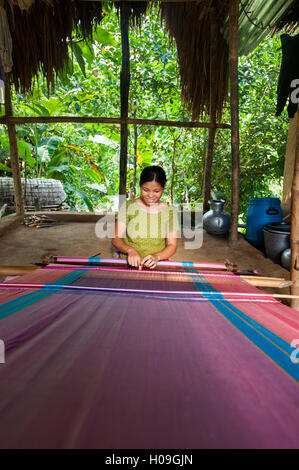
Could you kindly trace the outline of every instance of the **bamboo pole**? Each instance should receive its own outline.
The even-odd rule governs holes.
[[[119,191],[119,195],[126,195],[127,167],[127,158],[128,136],[128,103],[129,97],[130,75],[130,62],[129,39],[129,12],[128,7],[125,2],[121,2],[120,13],[122,47],[122,65],[120,77],[120,89],[121,111],[121,137],[120,160],[120,172]]]
[[[295,164],[293,181],[292,188],[291,218],[291,232],[290,236],[291,256],[291,279],[293,283],[291,290],[292,295],[298,296],[299,292],[299,252],[298,248],[299,244],[299,113],[297,113],[296,147]],[[299,310],[299,300],[295,296],[291,303],[292,308]]]
[[[14,196],[16,211],[16,215],[23,216],[25,212],[24,207],[24,203],[22,189],[19,161],[17,139],[15,125],[11,123],[7,124],[9,138],[11,166],[13,175],[14,192]],[[12,101],[11,97],[10,80],[10,75],[9,73],[6,74],[5,91],[5,113],[7,118],[13,117]]]
[[[238,35],[239,1],[240,0],[230,0],[229,5],[229,65],[230,87],[231,126],[231,141],[232,163],[232,180],[231,203],[231,224],[229,238],[229,243],[232,248],[236,247],[238,240],[238,221],[239,199],[239,177],[240,173],[239,162],[239,130],[238,89],[238,44],[239,42]]]
[[[11,124],[16,125],[27,124],[58,123],[80,123],[85,124],[89,123],[114,125],[112,124],[121,124],[121,118],[94,117],[78,116],[45,116],[27,117],[4,117],[0,118],[0,124],[6,125]],[[159,126],[185,128],[211,128],[215,126],[220,129],[230,129],[231,125],[224,123],[200,122],[188,121],[184,122],[180,121],[171,121],[156,119],[150,119],[128,118],[126,123],[129,125],[142,125]]]
[[[216,110],[217,88],[215,70],[217,66],[216,62],[217,42],[217,37],[216,22],[215,9],[214,6],[211,10],[211,21],[210,38],[211,42],[210,47],[210,120],[214,125],[214,127],[209,128],[209,133],[207,149],[207,153],[205,161],[204,176],[204,192],[203,213],[207,212],[209,209],[209,202],[211,195],[211,176],[214,148],[216,129]]]

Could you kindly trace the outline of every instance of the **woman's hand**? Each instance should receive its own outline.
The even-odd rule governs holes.
[[[142,267],[144,264],[145,266],[151,268],[149,269],[154,269],[157,265],[159,260],[160,260],[159,256],[156,254],[148,254],[141,262]]]
[[[137,250],[136,250],[133,248],[132,248],[128,250],[128,264],[137,268],[140,268],[141,270],[141,257]]]

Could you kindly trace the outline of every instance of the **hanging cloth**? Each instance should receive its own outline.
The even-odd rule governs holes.
[[[9,27],[7,17],[6,10],[0,6],[0,56],[3,66],[4,72],[9,73],[12,69],[13,64],[12,57],[12,41]]]
[[[298,83],[296,87],[292,86],[292,81],[299,78],[299,34],[293,37],[286,34],[281,34],[282,55],[282,59],[277,90],[277,99],[276,116],[280,116],[285,106],[287,100],[289,97],[289,102],[287,108],[289,118],[293,118],[297,110],[298,103],[291,99],[292,92],[298,87]]]
[[[29,9],[32,4],[33,4],[34,0],[11,0],[12,5],[17,5],[19,6],[21,10],[25,10]]]

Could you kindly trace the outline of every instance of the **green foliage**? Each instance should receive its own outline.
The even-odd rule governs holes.
[[[23,125],[17,127],[22,176],[32,177],[37,176],[60,179],[68,196],[67,200],[72,210],[88,210],[112,207],[117,199],[119,176],[120,126],[99,124],[54,124]],[[280,64],[279,38],[266,39],[249,57],[240,59],[239,77],[240,81],[240,215],[245,214],[251,197],[281,195],[283,167],[288,125],[287,116],[275,118],[276,89]],[[44,80],[40,77],[31,95],[14,94],[14,115],[56,116],[64,115],[116,117],[120,115],[119,79],[121,66],[121,40],[118,20],[110,2],[104,2],[105,18],[95,32],[93,42],[76,37],[70,43],[74,62],[58,75],[55,93],[50,96]],[[131,82],[129,101],[129,117],[188,121],[190,117],[187,108],[181,104],[179,76],[175,46],[170,44],[161,26],[157,8],[153,8],[150,15],[145,19],[140,29],[130,31]],[[168,177],[165,198],[174,202],[188,202],[192,204],[202,200],[204,163],[208,136],[207,129],[181,129],[140,125],[129,127],[127,189],[133,191],[135,157],[137,161],[137,192],[139,174],[144,166],[160,163],[165,169]],[[212,182],[212,193],[230,201],[231,188],[231,162],[230,131],[218,130],[216,135]],[[10,174],[9,145],[5,127],[0,125],[0,175]],[[230,122],[230,115],[228,107],[223,114],[223,122]],[[134,146],[137,138],[136,156]]]

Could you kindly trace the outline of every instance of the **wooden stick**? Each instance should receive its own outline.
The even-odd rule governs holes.
[[[263,276],[258,276],[245,275],[241,274],[240,276],[242,279],[249,280],[253,279],[266,280],[271,280],[278,281],[282,282],[287,280],[284,278],[271,277]]]
[[[239,42],[238,35],[239,1],[240,0],[229,0],[229,65],[230,87],[231,134],[232,171],[231,211],[231,222],[229,238],[229,243],[232,248],[237,247],[238,237],[238,221],[239,199],[239,177],[240,173],[239,154],[239,113],[238,108],[239,104],[238,93],[238,44]]]
[[[8,205],[6,204],[5,204],[1,207],[0,212],[0,218],[1,218],[3,214],[4,214],[6,209]]]
[[[36,124],[47,123],[80,123],[85,124],[89,123],[114,125],[112,124],[121,124],[123,120],[119,117],[115,118],[102,117],[72,116],[47,116],[25,117],[11,117],[8,116],[0,118],[0,124],[6,124],[4,125],[12,124],[17,125],[38,123]],[[127,118],[127,124],[134,125],[160,126],[184,128],[211,128],[215,127],[221,129],[230,129],[231,127],[229,124],[223,123],[201,122],[187,121],[186,122],[180,121],[172,121],[157,119],[149,119]]]
[[[0,265],[0,274],[7,275],[18,275],[25,274],[28,272],[34,271],[35,270],[40,268],[37,266],[12,266]]]
[[[16,132],[15,125],[11,123],[7,123],[9,140],[10,148],[10,157],[13,176],[14,192],[14,196],[16,211],[16,215],[23,215],[25,211],[24,206],[23,194],[22,190],[21,177],[19,163],[18,149]],[[5,92],[5,109],[6,117],[9,118],[13,116],[12,102],[11,98],[10,81],[10,74],[6,73]]]
[[[259,280],[258,278],[256,279],[246,279],[246,282],[256,287],[262,287],[281,288],[286,288],[292,286],[292,281],[279,281],[263,280]]]

